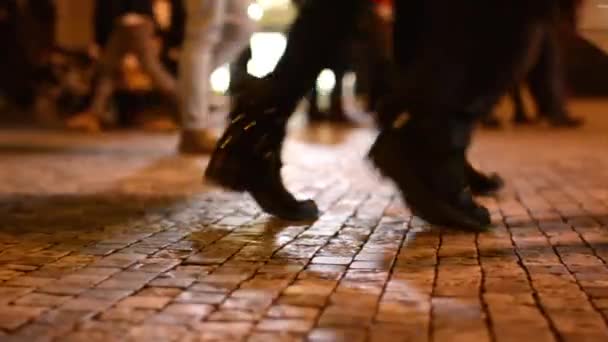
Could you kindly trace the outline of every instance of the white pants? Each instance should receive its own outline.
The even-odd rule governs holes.
[[[209,127],[210,85],[210,75],[216,68],[234,60],[247,45],[249,40],[255,29],[255,23],[247,16],[247,9],[252,0],[183,0],[186,13],[186,22],[185,37],[180,59],[179,74],[179,92],[182,98],[181,102],[182,122],[184,129],[204,129]]]

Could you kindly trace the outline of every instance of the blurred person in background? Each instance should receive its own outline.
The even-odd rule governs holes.
[[[139,65],[150,78],[152,82],[165,97],[177,107],[178,99],[175,79],[160,61],[160,47],[156,39],[157,25],[154,19],[153,4],[151,0],[97,0],[95,4],[95,36],[97,44],[101,48],[99,66],[97,77],[90,106],[88,110],[70,119],[67,124],[69,128],[95,132],[101,130],[104,123],[109,122],[108,115],[110,102],[115,93],[124,59],[129,54],[133,54],[137,59]]]
[[[356,72],[357,79],[355,91],[359,95],[367,96],[366,111],[375,111],[380,97],[386,91],[388,72],[386,66],[390,62],[392,13],[392,0],[369,0],[366,4],[367,8],[358,16],[356,25],[341,47],[331,50],[332,58],[325,67],[333,71],[336,80],[335,85],[330,94],[329,108],[325,111],[319,107],[319,96],[316,85],[307,97],[309,105],[308,118],[310,122],[319,122],[328,121],[338,123],[351,123],[355,117],[354,113],[347,113],[344,103],[344,91],[343,82],[347,72],[352,71]],[[292,0],[299,9],[303,6],[307,0]]]
[[[572,116],[568,109],[565,76],[565,69],[564,42],[576,33],[578,24],[578,15],[583,2],[580,0],[570,1],[564,6],[556,29],[547,29],[540,33],[543,37],[539,52],[532,62],[532,66],[527,75],[524,83],[514,85],[508,94],[513,104],[513,124],[528,124],[540,121],[545,121],[550,125],[556,127],[568,127],[575,128],[583,125],[583,120]],[[526,84],[537,114],[537,120],[533,120],[528,116],[523,99],[523,89]],[[480,121],[485,127],[496,128],[501,126],[500,121],[495,114],[490,113]]]
[[[186,17],[184,38],[179,65],[179,79],[178,84],[181,100],[182,131],[178,148],[180,152],[190,154],[207,154],[212,152],[218,139],[211,125],[210,111],[211,103],[210,75],[215,69],[227,63],[234,61],[247,45],[256,28],[255,22],[248,17],[247,10],[252,0],[182,0]]]
[[[2,0],[0,4],[0,43],[3,47],[3,51],[0,55],[0,90],[11,104],[17,105],[21,109],[36,109],[31,107],[36,98],[36,94],[39,90],[39,83],[46,80],[48,74],[47,70],[54,45],[54,29],[56,17],[53,0]]]

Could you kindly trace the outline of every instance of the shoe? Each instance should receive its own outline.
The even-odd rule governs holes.
[[[209,130],[205,129],[186,129],[181,132],[178,148],[179,152],[183,154],[211,154],[215,149],[217,141],[217,136]]]
[[[528,117],[525,113],[521,112],[515,112],[513,116],[513,123],[516,125],[526,125],[533,124],[536,122]]]
[[[501,123],[499,119],[495,117],[490,115],[483,118],[481,121],[482,126],[486,128],[493,129],[498,129],[502,127]]]
[[[466,166],[466,173],[471,191],[474,195],[485,196],[493,194],[499,191],[504,187],[504,181],[498,174],[494,173],[487,175],[477,170],[467,161]]]
[[[575,118],[568,115],[559,115],[561,116],[546,117],[547,121],[551,126],[555,127],[572,128],[576,128],[581,126],[584,124],[584,120],[579,118]]]
[[[252,109],[243,111],[239,110],[240,115],[230,115],[234,118],[221,138],[213,154],[205,173],[206,179],[231,190],[249,193],[262,209],[266,212],[281,219],[292,221],[312,221],[318,219],[319,211],[314,201],[310,200],[299,201],[284,186],[281,175],[282,164],[280,155],[285,132],[286,118],[277,117],[276,109],[267,110],[257,114],[251,114]],[[290,113],[294,110],[292,105],[281,111]]]
[[[90,112],[83,112],[76,115],[70,118],[66,122],[66,127],[71,130],[84,132],[91,133],[98,133],[102,131],[102,127],[103,125],[100,118],[94,114]]]
[[[429,126],[411,121],[402,128],[396,129],[386,129],[381,133],[370,151],[369,157],[384,176],[394,181],[400,190],[405,201],[415,214],[432,224],[476,230],[483,230],[491,223],[489,211],[474,201],[465,172],[466,159],[465,154],[467,142],[456,147],[452,146],[452,138],[460,132],[450,132],[449,124]],[[429,141],[427,136],[437,136],[438,128],[448,126],[445,137]],[[466,126],[464,134],[470,134],[470,128]]]

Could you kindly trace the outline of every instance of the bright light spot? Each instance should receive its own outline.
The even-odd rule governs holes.
[[[257,0],[257,2],[262,8],[266,9],[281,8],[285,8],[291,5],[290,0]]]
[[[322,93],[329,93],[335,88],[336,82],[336,78],[334,72],[328,69],[324,69],[320,74],[318,77],[317,82],[317,89]]]
[[[227,92],[229,88],[231,79],[229,67],[226,65],[217,69],[212,73],[210,78],[211,86],[213,91],[218,93],[222,93],[222,94]]]
[[[253,20],[257,21],[261,20],[264,15],[264,10],[262,6],[256,3],[252,3],[252,4],[248,6],[247,12],[249,17]]]
[[[273,71],[285,51],[287,40],[284,34],[280,33],[261,32],[253,34],[251,41],[252,58],[247,65],[247,70],[250,75],[260,78],[265,76]]]
[[[167,1],[156,1],[153,6],[153,10],[156,21],[162,29],[168,29],[171,25],[171,16],[170,14],[172,9],[171,4]]]

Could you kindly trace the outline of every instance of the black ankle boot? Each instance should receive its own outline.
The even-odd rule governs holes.
[[[239,115],[232,115],[233,119],[219,142],[206,170],[205,177],[215,183],[232,190],[248,192],[256,201],[264,211],[281,219],[297,221],[308,221],[316,219],[319,213],[313,200],[299,201],[285,188],[280,173],[282,166],[280,154],[283,140],[285,135],[285,123],[287,119],[274,113],[279,110],[290,110],[294,108],[282,108],[263,111],[255,110],[260,114],[252,114],[252,110],[238,110]]]
[[[395,129],[386,129],[381,133],[370,152],[370,158],[385,176],[393,180],[401,191],[402,195],[414,213],[433,224],[461,227],[471,229],[481,229],[490,225],[490,216],[487,210],[475,203],[468,185],[465,151],[468,145],[472,128],[472,121],[463,125],[456,121],[427,119],[423,120],[411,120]]]
[[[471,191],[475,195],[485,196],[490,195],[499,191],[504,185],[504,181],[498,174],[494,173],[487,175],[477,170],[467,161],[465,166],[465,170]]]
[[[576,128],[581,126],[585,123],[584,122],[583,120],[579,118],[575,118],[568,115],[560,115],[556,116],[550,116],[546,117],[547,120],[550,125],[555,127]]]
[[[500,120],[493,115],[488,115],[481,119],[481,123],[483,127],[493,129],[498,129],[502,127]]]
[[[523,112],[519,111],[515,111],[514,113],[512,122],[517,125],[526,125],[535,123],[535,121],[531,119]]]

